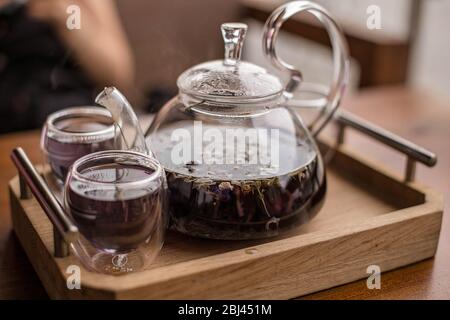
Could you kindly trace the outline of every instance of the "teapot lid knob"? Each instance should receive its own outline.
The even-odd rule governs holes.
[[[225,46],[225,56],[224,65],[235,65],[239,62],[241,58],[242,48],[244,40],[247,30],[247,25],[243,23],[225,23],[221,25],[222,36],[224,40]]]

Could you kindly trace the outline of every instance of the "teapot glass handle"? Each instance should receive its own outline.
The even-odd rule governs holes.
[[[320,108],[319,115],[310,123],[309,128],[313,136],[317,136],[320,132],[332,118],[335,112],[339,106],[348,81],[349,65],[349,57],[347,43],[340,28],[327,11],[321,6],[308,1],[291,1],[277,8],[270,16],[267,20],[264,28],[263,39],[263,50],[265,54],[276,68],[288,71],[290,75],[290,79],[285,88],[285,94],[288,99],[290,106],[301,108]],[[279,58],[276,51],[275,45],[278,33],[283,23],[294,15],[304,11],[309,12],[317,18],[324,26],[329,34],[333,52],[334,69],[332,81],[328,90],[323,85],[317,84],[303,83],[302,73],[293,66]],[[320,99],[310,100],[301,100],[293,99],[293,93],[299,86],[307,92],[312,92],[324,97]]]

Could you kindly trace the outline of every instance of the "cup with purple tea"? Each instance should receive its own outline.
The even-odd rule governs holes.
[[[50,169],[46,175],[47,181],[55,191],[60,190],[70,167],[76,160],[88,154],[99,151],[105,150],[120,149],[120,141],[110,112],[104,108],[91,106],[69,108],[53,113],[48,117],[43,129],[41,137],[41,148],[45,157],[45,161]]]
[[[152,154],[146,144],[143,133],[132,107],[120,91],[113,87],[106,87],[94,101],[103,107],[88,106],[68,108],[49,115],[42,131],[41,142],[41,148],[45,157],[45,162],[51,170],[45,170],[45,177],[52,190],[60,200],[63,183],[72,164],[78,159],[90,153],[107,150],[130,150],[146,154]]]
[[[162,247],[164,232],[167,224],[166,211],[166,196],[167,188],[164,170],[155,158],[138,152],[118,150],[93,153],[76,160],[69,171],[64,190],[64,208],[79,230],[80,236],[78,240],[72,244],[72,248],[76,255],[90,268],[98,272],[117,275],[144,269],[152,262]]]

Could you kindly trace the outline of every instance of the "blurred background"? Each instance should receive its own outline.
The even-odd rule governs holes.
[[[278,0],[100,0],[0,0],[0,129],[1,133],[38,128],[48,114],[62,108],[75,105],[92,104],[96,92],[105,85],[115,85],[125,92],[139,113],[154,112],[177,92],[176,79],[186,69],[195,64],[223,57],[223,43],[219,28],[222,22],[243,21],[250,25],[244,48],[245,59],[264,66],[277,73],[267,62],[261,51],[262,24],[273,9],[286,1]],[[438,95],[450,95],[450,42],[446,40],[445,31],[450,29],[450,0],[316,0],[331,12],[341,24],[347,37],[352,58],[350,92],[354,93],[361,89],[395,84],[426,88]],[[331,52],[326,34],[309,15],[299,15],[284,25],[279,44],[279,52],[286,60],[299,67],[307,81],[328,82],[332,71]],[[81,29],[68,30],[67,18],[76,11],[68,11],[67,7],[74,4],[80,7]],[[366,26],[374,5],[380,9],[381,28],[372,30]]]

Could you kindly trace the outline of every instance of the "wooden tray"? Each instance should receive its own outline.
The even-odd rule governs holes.
[[[324,207],[314,220],[282,237],[261,241],[216,241],[196,239],[169,232],[160,255],[149,270],[117,277],[93,273],[81,268],[81,290],[68,290],[66,283],[68,265],[81,265],[74,256],[54,258],[53,226],[34,198],[24,200],[20,198],[19,177],[14,178],[10,183],[11,209],[14,229],[32,264],[51,298],[126,299],[180,298],[197,299],[251,299],[255,298],[274,299],[293,298],[367,277],[366,269],[370,265],[378,265],[383,272],[431,257],[435,254],[439,237],[443,208],[441,196],[432,190],[411,182],[406,183],[401,178],[386,172],[383,168],[360,157],[341,144],[327,170],[329,187]]]

